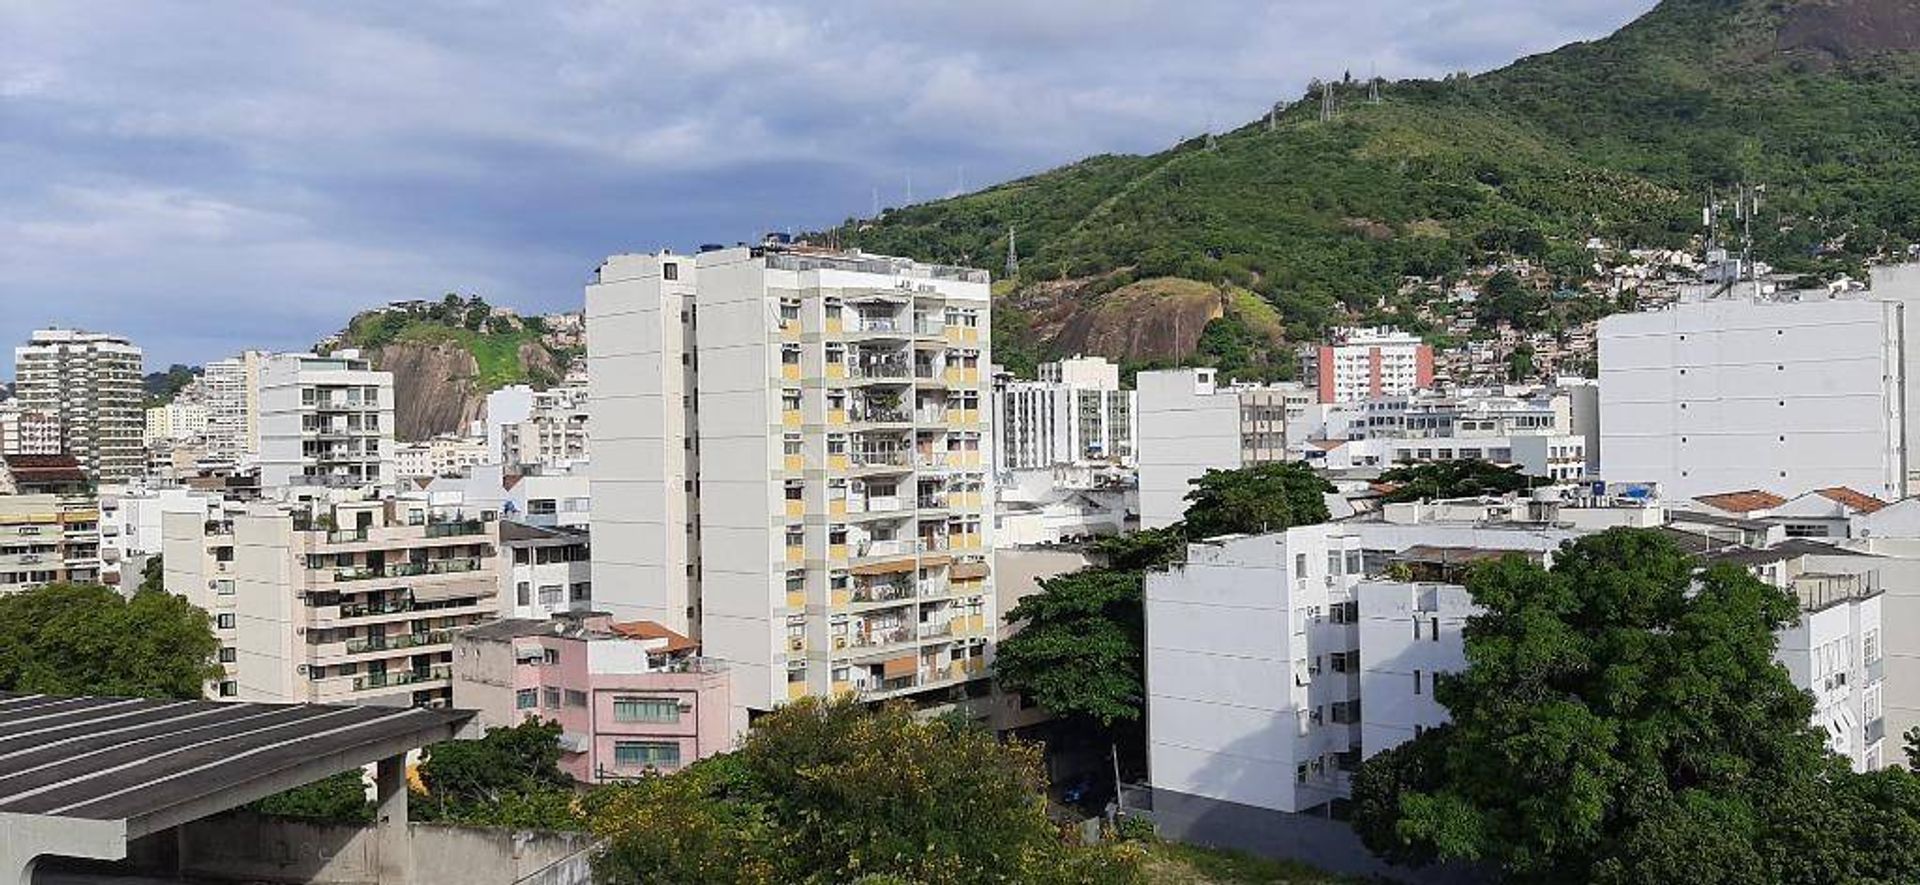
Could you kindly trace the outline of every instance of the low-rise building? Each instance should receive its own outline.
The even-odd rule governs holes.
[[[63,444],[62,427],[57,414],[27,409],[17,397],[0,400],[0,454],[54,455],[61,453]]]
[[[510,561],[501,569],[500,613],[502,617],[545,620],[560,614],[590,610],[592,605],[590,544],[586,527],[541,527],[503,519],[499,524],[503,557]]]
[[[0,594],[19,592],[52,583],[98,583],[101,575],[101,540],[97,499],[89,489],[88,476],[75,458],[63,455],[0,455]]]
[[[510,618],[459,631],[453,657],[453,701],[458,707],[478,710],[477,722],[484,727],[513,726],[527,719],[551,720],[561,725],[562,768],[578,781],[591,784],[636,777],[650,770],[669,772],[731,748],[746,728],[744,711],[730,703],[728,676],[721,666],[697,656],[698,644],[651,621],[616,623],[607,615],[583,613],[546,620]]]

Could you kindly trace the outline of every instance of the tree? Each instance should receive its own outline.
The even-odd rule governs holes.
[[[1487,496],[1500,496],[1548,484],[1550,480],[1526,475],[1516,466],[1504,467],[1477,458],[1404,465],[1385,472],[1380,476],[1380,482],[1395,487],[1382,497],[1387,503],[1403,503],[1430,500]]]
[[[1186,536],[1197,539],[1235,533],[1256,534],[1327,521],[1330,515],[1323,495],[1336,491],[1332,485],[1301,463],[1271,463],[1233,470],[1210,470],[1190,483],[1193,487],[1186,497],[1189,507],[1185,515]]]
[[[582,825],[571,778],[558,767],[560,725],[552,721],[527,720],[516,726],[489,728],[480,740],[444,742],[430,747],[418,773],[426,794],[416,805],[420,820],[441,820],[472,824],[575,830]]]
[[[362,771],[355,769],[333,775],[321,780],[274,795],[253,804],[253,809],[262,814],[326,823],[365,825],[374,821],[374,805],[368,798]]]
[[[148,557],[143,564],[141,572],[141,580],[138,586],[138,592],[159,592],[164,591],[164,565],[162,556],[157,554]]]
[[[870,710],[856,701],[802,699],[762,718],[734,754],[700,762],[679,774],[646,776],[634,783],[609,787],[592,804],[593,831],[605,844],[595,863],[596,879],[614,883],[664,882],[763,883],[839,883],[870,877],[935,885],[998,882],[1139,882],[1137,869],[1105,851],[1070,845],[1046,815],[1040,750],[1022,742],[1001,743],[988,731],[942,718],[923,722],[903,703]]]
[[[101,585],[52,584],[0,598],[0,690],[69,695],[91,694],[117,696],[194,699],[202,697],[205,683],[220,673],[213,659],[219,647],[206,612],[168,593],[137,593],[128,599]]]
[[[1516,557],[1475,567],[1466,583],[1482,612],[1465,627],[1467,670],[1439,680],[1434,692],[1453,722],[1365,762],[1354,782],[1355,827],[1372,850],[1401,861],[1454,860],[1492,863],[1517,882],[1744,882],[1911,881],[1911,844],[1877,858],[1851,844],[1882,844],[1907,832],[1914,819],[1910,782],[1856,780],[1809,723],[1813,702],[1773,659],[1774,632],[1800,617],[1795,597],[1725,563],[1695,575],[1693,561],[1657,531],[1615,529],[1565,545],[1550,571]],[[1836,803],[1844,822],[1817,812],[1818,823],[1793,816],[1816,797]]]
[[[1092,567],[1041,581],[1041,592],[1027,596],[1007,615],[1009,623],[1021,625],[1018,631],[1001,643],[996,658],[996,675],[1005,688],[1016,691],[1056,715],[1084,718],[1105,727],[1141,719],[1144,705],[1144,623],[1141,572]]]

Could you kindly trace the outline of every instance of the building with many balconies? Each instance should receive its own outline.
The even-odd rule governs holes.
[[[0,458],[0,595],[26,590],[51,583],[98,583],[102,570],[99,506],[84,471],[73,457],[64,455],[7,455]]]
[[[202,520],[201,532],[191,531],[192,514],[168,514],[167,557],[170,590],[192,596],[204,579],[214,587],[208,609],[215,617],[232,683],[230,697],[257,701],[444,704],[449,696],[453,631],[498,616],[499,558],[496,522],[406,498],[355,500],[338,494],[291,504],[257,502],[223,520]],[[181,575],[174,584],[175,564],[204,563],[211,556],[211,576]]]
[[[393,375],[375,370],[354,351],[342,351],[334,355],[275,354],[260,371],[260,470],[262,487],[319,486],[352,488],[385,487],[395,479]]]
[[[16,392],[22,411],[51,416],[59,421],[61,452],[72,455],[95,481],[112,481],[136,478],[145,470],[146,456],[142,438],[145,428],[142,350],[124,337],[65,329],[49,329],[33,331],[28,344],[15,348]]]
[[[988,563],[993,506],[988,374],[990,301],[985,272],[856,253],[833,253],[776,245],[707,251],[695,257],[661,254],[613,256],[587,289],[594,497],[594,602],[621,619],[647,619],[694,634],[708,656],[725,661],[734,677],[733,703],[761,710],[807,695],[951,697],[950,689],[982,687],[990,655],[993,584]]]

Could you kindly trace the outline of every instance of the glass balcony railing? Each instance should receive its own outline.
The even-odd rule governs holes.
[[[374,673],[353,678],[354,691],[401,686],[424,682],[447,680],[451,678],[451,667],[443,665],[425,669],[405,670],[381,673]]]
[[[345,642],[346,652],[353,654],[448,644],[453,640],[451,631],[442,630],[410,634],[352,639]]]

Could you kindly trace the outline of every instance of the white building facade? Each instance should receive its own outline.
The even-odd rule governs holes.
[[[614,256],[587,290],[594,498],[595,607],[696,633],[706,655],[725,661],[734,677],[733,701],[754,710],[810,695],[900,696],[960,686],[984,677],[990,653],[992,491],[989,366],[990,301],[985,273],[869,255],[771,247],[714,250],[692,258],[667,254]]]
[[[1133,467],[1137,406],[1135,392],[1121,389],[1118,366],[1099,357],[1078,357],[1040,365],[1038,381],[1011,380],[994,386],[993,396],[996,472],[1060,468]]]
[[[1138,393],[1137,452],[1141,528],[1163,528],[1183,519],[1190,482],[1210,470],[1232,470],[1256,464],[1292,461],[1288,446],[1288,421],[1299,417],[1313,401],[1313,392],[1298,385],[1239,385],[1223,383],[1212,368],[1141,372],[1136,379]]]
[[[346,487],[387,486],[396,478],[395,468],[393,375],[375,370],[354,351],[333,355],[275,354],[261,371],[261,484],[271,488],[299,485]]]

